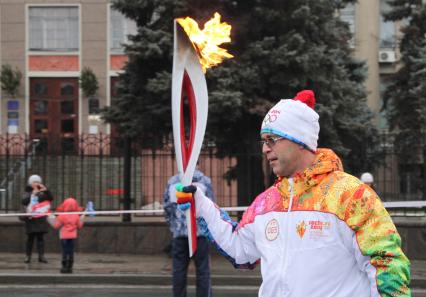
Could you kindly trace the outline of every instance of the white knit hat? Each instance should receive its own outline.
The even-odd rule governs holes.
[[[33,185],[31,184],[35,182],[42,183],[42,178],[38,175],[31,175],[28,180],[28,185]]]
[[[373,183],[374,181],[373,175],[371,173],[367,172],[366,172],[361,175],[360,180],[365,183]]]
[[[309,90],[305,90],[298,93],[294,99],[281,99],[267,114],[262,123],[261,134],[266,133],[278,135],[305,147],[306,148],[314,152],[316,151],[319,132],[320,128],[319,123],[319,115],[313,110],[315,103],[315,99],[313,91]]]

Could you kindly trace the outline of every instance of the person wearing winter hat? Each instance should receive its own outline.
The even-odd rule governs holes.
[[[276,182],[257,197],[244,213],[239,223],[232,221],[227,214],[207,198],[193,185],[178,188],[177,198],[193,193],[197,217],[203,217],[209,231],[209,238],[236,267],[252,268],[260,261],[263,282],[259,291],[259,297],[288,296],[298,297],[349,296],[411,296],[409,286],[411,265],[401,249],[401,239],[389,215],[375,192],[357,178],[344,172],[341,161],[332,150],[317,147],[319,131],[319,115],[314,111],[315,97],[313,91],[305,90],[297,94],[295,98],[280,100],[265,116],[260,130],[262,150],[277,178]]]
[[[376,187],[375,184],[373,175],[369,172],[365,172],[360,176],[360,180],[367,185],[372,189],[379,195],[380,195],[380,193]]]
[[[38,261],[42,263],[48,263],[48,262],[44,255],[44,250],[45,246],[44,241],[44,234],[48,232],[48,226],[45,215],[42,213],[47,213],[50,209],[50,204],[53,199],[53,195],[42,182],[42,178],[38,175],[31,175],[28,180],[28,184],[25,189],[21,203],[22,203],[25,212],[35,214],[31,216],[23,216],[19,219],[25,222],[25,227],[27,236],[26,245],[26,253],[24,263],[31,263],[31,258],[34,240],[36,239],[37,243],[38,257]]]
[[[365,172],[361,175],[360,180],[366,184],[371,186],[374,182],[374,179],[372,174],[368,172]]]
[[[60,270],[61,273],[73,273],[74,254],[74,250],[75,242],[78,236],[78,229],[82,229],[85,215],[73,214],[60,214],[56,217],[55,215],[51,214],[48,218],[49,224],[56,229],[60,230],[59,234],[61,243],[62,251],[62,266]],[[57,207],[56,212],[80,212],[84,210],[83,208],[79,206],[75,198],[71,197],[64,200],[62,204]]]
[[[42,184],[42,178],[38,175],[31,175],[28,179],[28,185],[33,185],[34,183],[41,184]]]

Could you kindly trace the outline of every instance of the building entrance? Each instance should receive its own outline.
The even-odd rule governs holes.
[[[38,148],[44,150],[48,153],[73,153],[77,151],[78,139],[78,79],[76,78],[30,78],[30,135],[31,139],[40,139],[41,142]]]

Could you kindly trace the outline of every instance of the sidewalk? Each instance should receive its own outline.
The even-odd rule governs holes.
[[[48,264],[38,263],[37,258],[33,259],[32,263],[28,264],[23,263],[24,255],[13,253],[1,253],[0,258],[0,284],[73,284],[80,283],[85,284],[156,285],[171,285],[171,275],[172,261],[165,254],[151,255],[124,255],[102,254],[75,254],[74,274],[60,274],[60,254],[47,254]],[[234,269],[228,261],[219,255],[212,255],[211,267],[212,283],[216,285],[236,285],[259,286],[261,282],[260,266],[251,271]],[[426,288],[426,261],[414,260],[411,269],[412,277],[412,287]],[[188,282],[194,285],[194,265],[190,264]]]
[[[150,255],[138,255],[90,254],[75,254],[74,274],[59,274],[61,256],[57,254],[46,254],[49,264],[43,264],[38,262],[36,255],[30,264],[24,264],[24,254],[8,253],[0,253],[0,284],[69,284],[81,283],[106,284],[149,285],[171,285],[172,260],[164,254]],[[212,284],[217,285],[250,285],[259,286],[261,282],[259,267],[253,270],[237,270],[224,258],[218,255],[212,255],[211,268]],[[189,269],[188,284],[195,284],[195,268],[191,262]]]

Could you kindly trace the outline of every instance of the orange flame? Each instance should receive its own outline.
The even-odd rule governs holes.
[[[196,48],[199,54],[200,63],[205,74],[206,69],[220,64],[224,58],[232,58],[233,56],[224,49],[218,46],[231,41],[230,36],[231,26],[225,22],[221,23],[220,21],[221,15],[216,12],[213,18],[208,21],[204,24],[204,29],[200,30],[196,21],[189,17],[177,19],[178,23],[182,26],[190,39]]]

